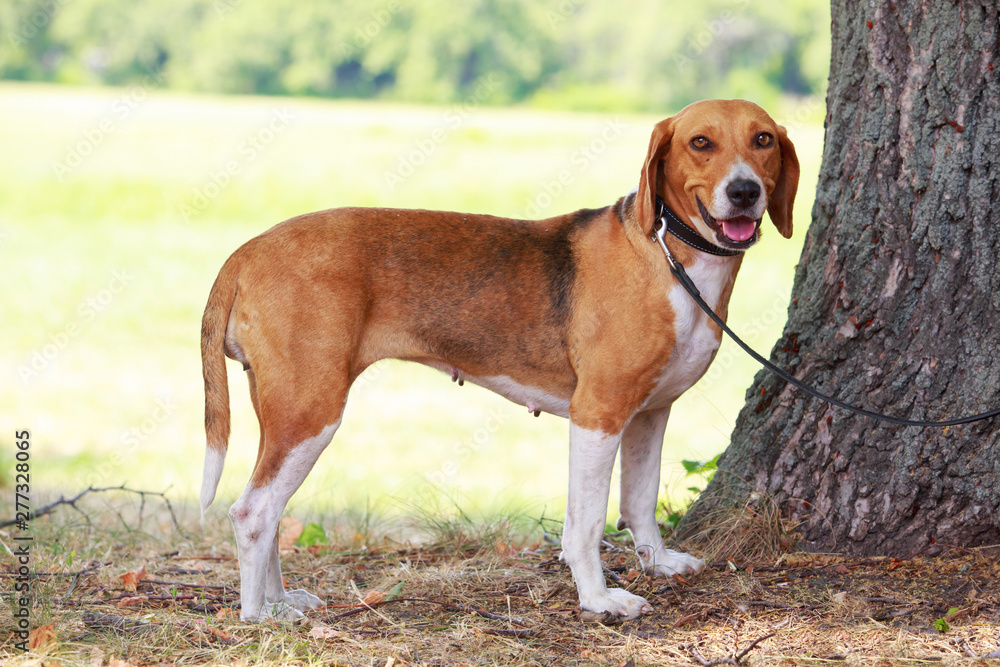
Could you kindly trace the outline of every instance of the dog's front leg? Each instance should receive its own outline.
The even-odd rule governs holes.
[[[687,554],[668,549],[663,546],[658,524],[655,516],[659,487],[662,446],[669,408],[656,411],[640,413],[631,420],[624,432],[621,447],[621,483],[620,518],[617,525],[619,530],[628,529],[632,535],[636,551],[643,569],[652,576],[690,575],[699,572],[705,567],[701,560]]]
[[[589,430],[570,422],[569,488],[567,510],[562,542],[563,548],[562,558],[570,567],[577,586],[581,609],[597,613],[610,612],[616,616],[632,619],[653,609],[645,599],[622,589],[610,589],[606,587],[599,550],[606,523],[611,474],[622,434],[608,434],[598,430]]]

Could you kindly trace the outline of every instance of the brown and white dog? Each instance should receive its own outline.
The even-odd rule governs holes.
[[[256,466],[245,491],[229,511],[239,549],[242,619],[295,618],[324,602],[303,590],[284,590],[275,536],[285,506],[336,433],[352,382],[374,361],[391,358],[420,362],[492,390],[514,402],[570,419],[569,490],[561,557],[571,568],[583,610],[633,618],[652,609],[645,599],[621,589],[606,587],[599,555],[614,459],[621,450],[620,527],[630,530],[642,568],[657,576],[696,573],[704,567],[698,558],[664,548],[655,516],[663,436],[671,404],[706,372],[720,344],[721,333],[672,277],[662,249],[650,238],[659,215],[657,197],[712,246],[742,251],[757,241],[765,209],[783,237],[790,237],[799,168],[792,142],[762,108],[743,100],[697,102],[655,126],[637,189],[613,205],[535,221],[420,210],[345,208],[312,213],[285,221],[240,247],[224,264],[211,291],[203,320],[202,353],[206,400],[207,448],[201,497],[202,511],[214,500],[231,431],[226,356],[243,363],[261,430]],[[742,256],[721,257],[702,252],[668,235],[667,243],[714,310],[724,319]]]

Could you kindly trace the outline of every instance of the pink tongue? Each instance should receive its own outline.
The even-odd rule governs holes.
[[[747,217],[740,217],[727,220],[720,220],[725,235],[733,241],[742,242],[750,239],[754,234],[756,227],[756,222]]]

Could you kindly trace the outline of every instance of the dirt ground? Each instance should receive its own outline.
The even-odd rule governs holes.
[[[400,667],[407,665],[762,665],[1000,664],[986,655],[1000,656],[1000,549],[938,548],[936,553],[905,560],[792,553],[772,562],[715,561],[701,574],[688,580],[647,577],[634,569],[637,563],[623,538],[608,537],[603,552],[609,585],[622,585],[650,599],[655,611],[635,621],[615,624],[582,619],[569,570],[558,561],[559,547],[545,540],[515,545],[498,536],[456,537],[427,547],[401,544],[290,547],[281,556],[287,587],[310,589],[329,604],[298,624],[243,624],[238,619],[238,563],[224,524],[197,534],[192,526],[180,534],[165,520],[123,533],[104,530],[71,517],[71,522],[49,521],[38,537],[49,542],[46,554],[36,565],[33,594],[33,651],[23,654],[15,648],[12,595],[5,593],[0,611],[0,662],[11,665],[76,665],[122,667],[128,665],[277,664]],[[7,553],[0,568],[3,591],[10,591],[16,567]]]

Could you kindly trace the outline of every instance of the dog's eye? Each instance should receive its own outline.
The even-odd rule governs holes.
[[[770,147],[774,142],[774,138],[772,134],[765,132],[761,132],[757,134],[755,141],[757,146],[763,148]]]
[[[705,137],[699,135],[691,140],[690,144],[694,149],[699,150],[703,150],[707,149],[710,145],[710,141]]]

